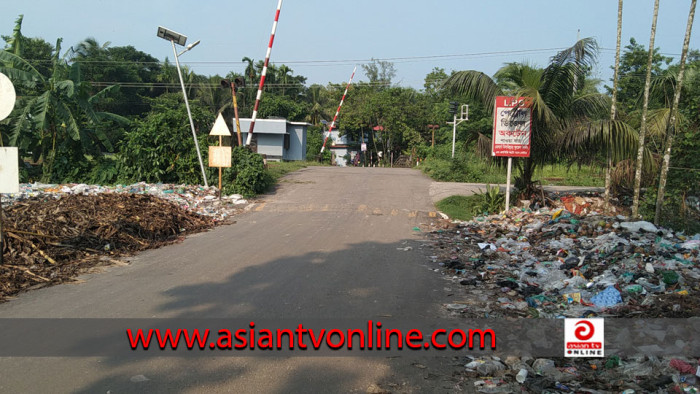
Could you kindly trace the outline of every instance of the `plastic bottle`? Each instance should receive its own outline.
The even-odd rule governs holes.
[[[522,368],[521,368],[516,376],[516,381],[521,384],[525,382],[526,378],[527,378],[528,372],[526,369]]]

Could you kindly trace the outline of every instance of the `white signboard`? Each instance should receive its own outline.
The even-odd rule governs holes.
[[[363,142],[362,144],[361,142],[361,151],[367,151],[367,144]]]
[[[0,73],[0,120],[7,118],[12,111],[16,100],[16,95],[13,84],[9,78],[5,74]]]
[[[531,120],[531,99],[527,97],[510,97],[496,96],[494,123],[492,154],[494,156],[521,157],[530,157]]]
[[[211,136],[231,136],[231,133],[223,117],[220,112],[209,134]]]
[[[0,193],[19,193],[19,179],[18,156],[18,147],[0,147]]]
[[[231,160],[232,152],[232,148],[229,146],[209,146],[209,167],[231,167],[232,163]]]

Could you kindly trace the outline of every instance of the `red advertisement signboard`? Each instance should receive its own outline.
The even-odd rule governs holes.
[[[531,99],[527,97],[514,97],[496,96],[494,119],[494,128],[492,142],[492,156],[520,157],[530,157],[531,120],[532,116],[531,103]]]

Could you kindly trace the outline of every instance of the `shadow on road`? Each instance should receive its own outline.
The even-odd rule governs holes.
[[[355,244],[342,250],[330,252],[315,252],[278,259],[264,264],[249,266],[220,280],[176,287],[165,292],[170,300],[157,307],[165,315],[181,318],[291,319],[303,323],[304,319],[331,319],[352,318],[373,319],[390,317],[423,319],[438,318],[442,281],[424,266],[419,241],[406,240],[397,243],[385,244],[371,242]],[[372,383],[384,387],[400,387],[409,391],[439,391],[442,386],[451,387],[452,361],[432,354],[416,361],[415,354],[405,358],[361,357],[189,357],[108,358],[100,360],[98,368],[100,375],[108,375],[79,388],[77,392],[180,392],[187,391],[282,392],[365,391]],[[373,249],[373,255],[384,256],[376,261],[353,260],[367,255],[368,249]],[[341,261],[350,260],[363,267],[360,276],[356,267],[349,267]],[[63,369],[61,365],[47,360],[49,369]],[[425,278],[418,282],[407,278]]]

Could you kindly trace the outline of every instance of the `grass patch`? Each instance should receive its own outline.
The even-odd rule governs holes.
[[[548,165],[535,171],[534,179],[540,179],[543,185],[558,186],[581,186],[604,187],[604,170],[596,166],[585,165],[580,168],[577,166],[568,168],[563,165]]]
[[[454,159],[428,158],[420,166],[421,170],[428,176],[437,181],[496,184],[506,184],[506,168],[490,166],[484,161],[473,156],[467,157],[458,157]],[[604,179],[603,170],[596,166],[568,167],[564,165],[547,165],[542,168],[536,169],[533,179],[541,181],[546,186],[564,185],[570,186],[604,187]],[[517,172],[514,165],[511,182],[514,182]]]
[[[458,195],[448,197],[436,203],[436,207],[442,212],[449,216],[452,219],[467,221],[473,218],[474,212],[481,203],[481,199],[478,195],[468,196],[456,196]]]

